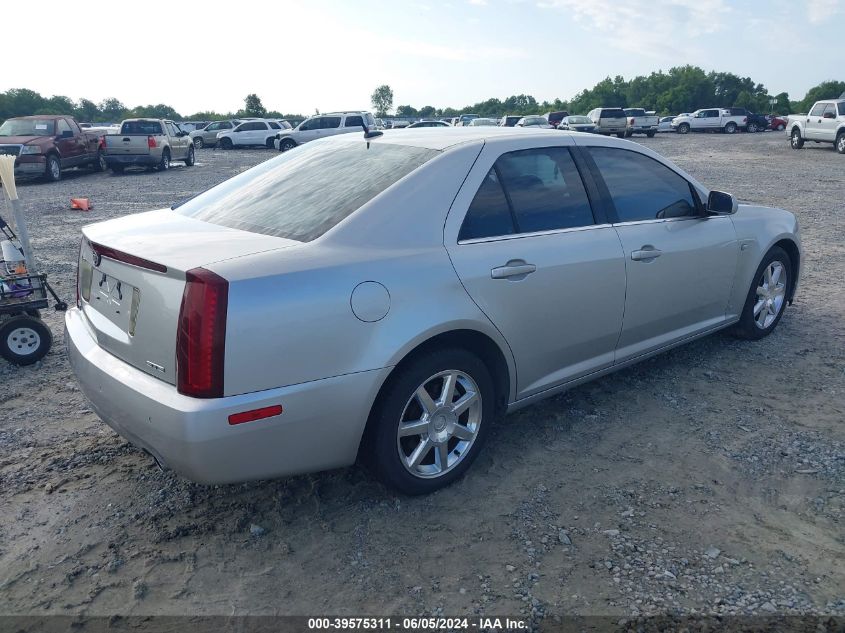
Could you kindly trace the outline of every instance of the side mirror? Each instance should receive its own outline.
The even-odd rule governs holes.
[[[73,131],[69,130],[64,130],[60,135],[61,138],[72,138],[74,134],[73,135]]]
[[[711,191],[708,197],[706,209],[708,213],[719,215],[728,215],[736,213],[738,206],[736,198],[731,194],[719,191]]]
[[[833,119],[835,118],[835,114],[832,112],[826,112],[823,114],[823,118],[826,119]]]

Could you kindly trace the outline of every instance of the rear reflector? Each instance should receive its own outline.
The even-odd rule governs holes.
[[[139,257],[105,246],[91,242],[90,245],[93,252],[100,257],[106,257],[113,260],[154,271],[163,273],[167,273],[167,267],[161,264]]]
[[[214,273],[202,268],[196,268],[186,272],[186,282],[180,310],[176,347],[177,377],[177,390],[184,395],[200,398],[214,398],[223,396],[226,327],[228,296],[228,282]]]
[[[281,404],[230,415],[228,421],[230,425],[235,425],[254,421],[280,415],[283,410]]]

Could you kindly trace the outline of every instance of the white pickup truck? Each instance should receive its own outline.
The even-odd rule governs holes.
[[[841,99],[817,101],[807,115],[793,115],[788,117],[787,132],[793,149],[801,149],[806,141],[813,141],[817,143],[832,143],[837,151],[841,154],[845,154],[845,93]]]
[[[655,112],[647,112],[642,108],[627,108],[623,110],[628,119],[627,128],[627,136],[629,137],[636,133],[646,134],[650,138],[654,137],[658,129],[659,119]]]
[[[747,117],[739,115],[731,115],[730,110],[719,108],[709,108],[707,109],[700,109],[688,115],[682,115],[675,118],[671,124],[672,128],[681,134],[686,134],[692,131],[696,132],[717,131],[732,134],[747,125]]]

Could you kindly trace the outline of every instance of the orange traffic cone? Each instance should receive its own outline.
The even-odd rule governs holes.
[[[71,198],[71,209],[86,211],[93,209],[93,205],[88,198]]]

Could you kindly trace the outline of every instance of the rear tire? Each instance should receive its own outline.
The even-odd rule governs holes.
[[[158,171],[167,171],[170,167],[170,154],[169,150],[165,148],[162,153],[161,158],[157,166]]]
[[[462,348],[435,350],[417,358],[391,376],[373,409],[362,446],[367,461],[378,478],[387,486],[409,495],[426,494],[449,485],[465,473],[480,452],[497,414],[495,386],[487,366],[476,356]],[[475,396],[465,410],[452,412],[453,407],[472,392]],[[400,432],[400,427],[422,422],[419,432]],[[448,378],[454,378],[454,385],[451,398],[444,394]],[[427,409],[423,405],[419,393],[427,394]]]
[[[736,335],[747,340],[758,340],[770,334],[778,324],[786,308],[793,278],[790,258],[782,248],[775,246],[765,255],[754,276],[746,299],[740,319],[735,329]]]
[[[650,131],[646,133],[648,138],[652,138],[655,136],[656,132],[654,131]]]
[[[790,137],[790,143],[792,148],[797,150],[803,148],[804,144],[804,140],[801,135],[799,127],[795,127],[792,131]]]
[[[749,123],[747,126],[747,132],[750,133],[755,133],[759,131],[756,123]]]
[[[124,165],[115,165],[110,168],[113,173],[118,174],[123,174],[125,167]]]
[[[205,142],[201,136],[198,136],[193,139],[193,143],[196,149],[201,149],[205,146]]]
[[[270,137],[266,139],[265,143],[265,147],[269,149],[274,149],[274,137]]]
[[[785,128],[784,124],[779,124],[776,129],[779,131],[783,131]]]
[[[187,168],[195,164],[195,151],[193,146],[190,146],[188,152],[188,154],[184,162]]]
[[[52,333],[42,320],[29,315],[18,315],[4,321],[0,327],[0,355],[11,363],[21,366],[30,365],[42,359],[48,352],[52,344]]]
[[[736,131],[737,127],[735,123],[731,122],[730,122],[725,125],[724,130],[725,134],[734,134]]]
[[[49,154],[47,157],[45,173],[45,179],[51,182],[56,182],[60,181],[62,176],[61,163],[59,157],[55,154]]]
[[[108,166],[106,162],[105,157],[102,151],[98,150],[95,161],[92,163],[92,167],[95,172],[103,172],[107,170]]]
[[[626,137],[628,135],[625,133],[617,133],[616,136],[621,139]]]
[[[835,143],[835,147],[838,153],[845,154],[845,132],[840,132],[837,137]]]

